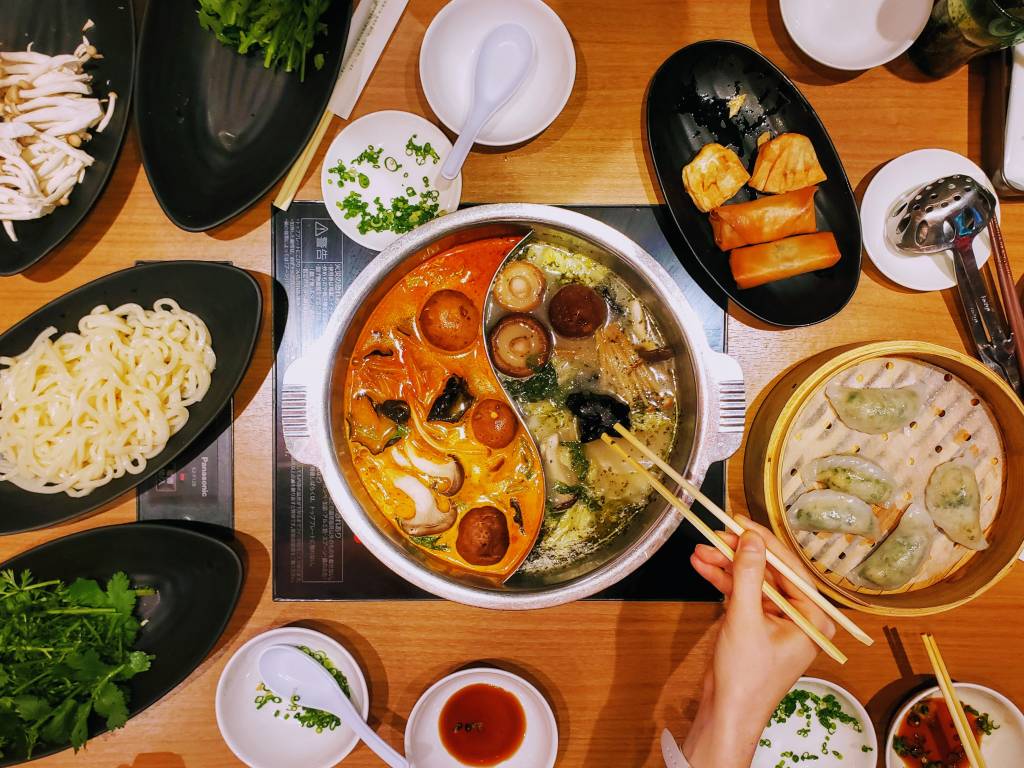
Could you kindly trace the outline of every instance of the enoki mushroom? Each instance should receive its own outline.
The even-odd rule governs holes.
[[[91,140],[91,129],[102,132],[112,118],[117,95],[112,91],[106,99],[92,98],[92,77],[83,70],[89,60],[102,58],[84,35],[82,41],[72,54],[49,56],[29,49],[18,52],[0,52],[0,222],[11,240],[17,242],[13,222],[37,219],[68,203],[71,192],[83,179],[87,168],[93,164],[94,158],[80,147]],[[93,25],[89,21],[83,31]]]

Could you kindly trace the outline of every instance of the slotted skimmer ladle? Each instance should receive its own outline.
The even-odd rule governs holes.
[[[985,230],[995,213],[995,200],[990,191],[970,176],[958,174],[938,179],[903,196],[891,208],[885,226],[886,237],[897,250],[906,255],[922,255],[948,251],[952,253],[955,274],[962,307],[980,359],[989,367],[1006,379],[1017,393],[1021,395],[1021,379],[1018,367],[1015,341],[998,304],[994,302],[978,267],[973,247],[973,239]]]

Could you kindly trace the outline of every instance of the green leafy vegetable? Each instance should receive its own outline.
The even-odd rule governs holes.
[[[76,751],[83,746],[88,736],[90,715],[98,715],[111,730],[123,726],[128,719],[128,694],[125,682],[148,669],[154,656],[132,649],[141,625],[133,614],[138,596],[155,594],[152,589],[134,589],[125,573],[115,573],[103,588],[93,580],[79,579],[67,586],[58,580],[35,582],[27,570],[18,577],[12,570],[0,571],[0,757],[30,758],[37,747],[72,745]]]
[[[520,402],[537,402],[548,399],[559,400],[563,395],[558,383],[557,374],[550,360],[532,376],[526,379],[518,379],[504,378],[503,382],[509,395]]]
[[[255,49],[262,51],[264,67],[271,70],[281,67],[287,72],[299,71],[301,80],[305,79],[306,59],[314,46],[316,36],[327,33],[327,25],[319,20],[331,4],[331,0],[199,0],[198,16],[200,25],[215,35],[219,41],[244,55]],[[325,62],[323,54],[313,56],[313,66],[321,70]]]
[[[427,549],[435,551],[448,551],[448,544],[439,543],[440,535],[430,535],[426,536],[410,536],[410,539],[416,544]]]

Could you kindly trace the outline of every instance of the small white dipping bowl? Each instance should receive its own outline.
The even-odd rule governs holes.
[[[330,768],[345,758],[359,742],[356,733],[343,724],[332,731],[326,730],[320,733],[284,717],[287,701],[280,704],[269,703],[261,709],[256,708],[257,687],[261,680],[257,666],[259,656],[265,648],[276,644],[303,645],[315,651],[323,651],[349,683],[353,703],[365,720],[369,710],[369,698],[364,676],[356,661],[346,649],[333,639],[319,632],[299,627],[283,627],[260,634],[247,642],[233,655],[221,674],[216,691],[215,706],[218,725],[225,742],[239,759],[252,768]],[[274,717],[275,710],[281,710],[280,716]]]
[[[1021,765],[1024,754],[1024,715],[1016,705],[1003,695],[994,690],[981,685],[966,683],[954,683],[954,687],[961,702],[967,704],[984,713],[988,713],[999,727],[990,735],[983,736],[981,743],[982,755],[991,768]],[[886,768],[904,768],[905,763],[892,747],[892,743],[901,723],[911,707],[926,698],[941,698],[942,694],[937,686],[913,695],[899,711],[891,723],[884,747]]]
[[[572,91],[576,70],[575,52],[569,32],[557,14],[541,0],[451,0],[434,18],[424,35],[419,58],[420,79],[428,103],[440,121],[456,134],[460,132],[470,109],[477,58],[482,42],[493,29],[504,23],[516,23],[526,28],[533,38],[536,52],[534,64],[520,88],[480,131],[476,144],[492,146],[506,146],[521,143],[537,135],[550,125],[564,108]]]
[[[848,768],[873,768],[877,765],[878,747],[877,736],[869,715],[863,705],[847,690],[826,680],[810,677],[801,677],[791,690],[807,690],[821,697],[831,694],[838,700],[844,712],[853,715],[860,721],[863,731],[859,733],[850,727],[840,725],[828,743],[829,749],[838,751],[844,756],[841,762],[831,756],[820,756],[821,746],[827,733],[825,729],[817,720],[812,718],[810,733],[803,737],[796,732],[806,726],[805,719],[795,714],[784,723],[771,725],[762,733],[762,739],[770,742],[771,746],[759,745],[751,765],[752,768],[775,768],[779,763],[783,751],[791,751],[799,755],[806,752],[818,755],[821,759],[807,764]]]
[[[448,752],[441,741],[439,722],[444,705],[456,692],[470,685],[485,684],[496,686],[510,692],[519,700],[525,713],[526,729],[522,744],[513,756],[497,764],[497,768],[550,768],[554,766],[558,750],[558,728],[551,708],[544,696],[531,684],[519,676],[499,669],[487,668],[474,668],[453,673],[434,684],[420,697],[408,718],[405,737],[405,751],[416,768],[450,768],[460,765]]]
[[[908,49],[924,28],[933,5],[933,0],[780,0],[783,21],[790,36],[801,50],[816,61],[836,69],[858,71],[881,65],[895,58]]]

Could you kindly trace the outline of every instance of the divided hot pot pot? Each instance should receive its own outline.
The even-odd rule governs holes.
[[[317,467],[338,510],[361,543],[388,567],[413,584],[437,596],[474,606],[502,609],[542,608],[582,599],[611,586],[642,565],[673,534],[681,518],[661,499],[649,499],[621,530],[578,559],[541,571],[519,569],[503,580],[450,565],[410,541],[386,515],[365,488],[354,458],[344,408],[345,377],[364,326],[389,291],[425,262],[456,247],[491,238],[507,237],[510,243],[532,231],[534,241],[583,255],[618,280],[647,310],[670,352],[675,378],[675,440],[668,460],[698,486],[712,463],[729,458],[739,447],[743,431],[745,404],[742,372],[736,360],[710,349],[700,321],[674,280],[644,249],[614,229],[578,213],[542,205],[500,204],[478,206],[442,217],[399,239],[365,268],[338,304],[321,339],[286,370],[282,400],[283,431],[289,452],[297,460]],[[486,337],[489,321],[483,315],[478,331]],[[524,429],[523,413],[516,413]]]

